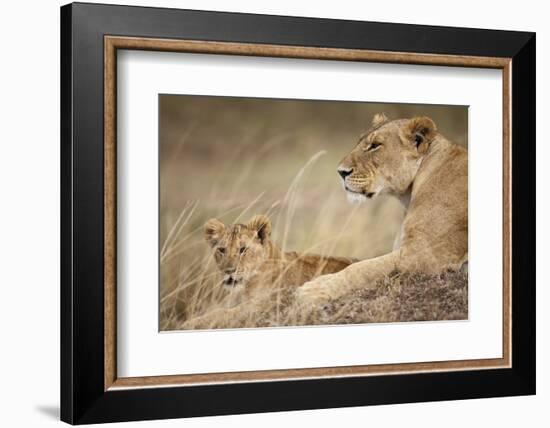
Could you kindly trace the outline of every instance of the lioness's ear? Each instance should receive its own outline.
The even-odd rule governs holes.
[[[256,215],[248,222],[247,226],[251,229],[256,231],[259,238],[262,243],[270,237],[272,228],[270,219],[264,215]]]
[[[375,114],[372,120],[372,122],[371,124],[373,128],[377,128],[379,127],[388,121],[388,117],[383,113],[377,113],[379,114]]]
[[[430,144],[437,132],[437,128],[433,120],[428,117],[416,117],[409,120],[407,127],[407,136],[409,140],[413,142],[419,152],[423,154],[427,151]]]
[[[205,239],[210,245],[215,246],[220,236],[223,232],[226,226],[222,222],[214,218],[207,221],[204,226],[204,235]]]

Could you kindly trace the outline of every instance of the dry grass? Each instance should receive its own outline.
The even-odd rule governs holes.
[[[389,252],[403,216],[402,207],[393,198],[380,198],[358,207],[348,205],[335,171],[337,163],[352,147],[357,136],[366,126],[373,114],[384,110],[392,118],[429,114],[453,141],[466,144],[467,126],[467,109],[454,107],[279,101],[184,96],[162,96],[160,102],[160,330],[192,328],[193,319],[224,307],[226,296],[208,247],[203,239],[202,228],[206,220],[215,216],[226,223],[245,222],[256,213],[268,214],[273,222],[273,239],[282,249],[365,259]],[[238,317],[240,321],[220,322],[221,327],[348,323],[344,314],[349,309],[358,313],[351,322],[385,322],[413,320],[423,316],[430,319],[466,318],[466,305],[458,301],[457,281],[430,279],[414,281],[411,288],[400,286],[382,286],[376,293],[356,294],[338,300],[316,314],[290,310],[290,291],[281,291],[252,305],[255,309]],[[427,300],[422,303],[421,282],[434,306]],[[436,293],[436,284],[446,293],[446,297]],[[398,299],[402,308],[398,313],[395,305]],[[416,298],[412,293],[417,283]],[[448,304],[448,314],[444,310],[444,304]],[[467,293],[463,283],[464,300]]]
[[[210,311],[203,316],[171,325],[169,329],[201,329],[238,328],[342,324],[383,323],[418,321],[451,320],[462,320],[468,318],[468,298],[467,275],[460,272],[446,272],[438,275],[414,274],[402,274],[396,273],[378,283],[371,289],[356,290],[350,293],[319,307],[300,307],[295,304],[292,289],[287,289],[264,295],[236,309],[223,309]]]

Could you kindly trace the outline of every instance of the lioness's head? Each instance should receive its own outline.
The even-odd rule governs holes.
[[[422,158],[428,151],[430,145],[437,133],[436,125],[429,117],[417,117],[410,119],[390,120],[383,114],[378,114],[373,117],[371,128],[361,136],[353,149],[341,162],[338,169],[350,201],[359,202],[382,193],[388,193],[402,195],[409,189],[419,168]]]
[[[246,224],[237,224],[227,225],[216,219],[211,219],[206,222],[204,228],[205,239],[213,250],[216,263],[223,275],[223,284],[229,288],[245,287],[249,280],[259,273],[262,263],[269,258],[270,254],[269,250],[271,230],[271,221],[264,215],[256,215]]]

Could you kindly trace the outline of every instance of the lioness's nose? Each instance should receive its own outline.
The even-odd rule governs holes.
[[[224,268],[224,272],[227,274],[231,274],[235,272],[236,270],[236,268],[234,267],[230,267],[225,269]]]
[[[353,172],[353,169],[351,168],[338,167],[337,171],[343,180]]]

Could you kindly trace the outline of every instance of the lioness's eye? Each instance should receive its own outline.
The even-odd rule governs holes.
[[[240,247],[239,252],[241,255],[245,253],[246,249],[246,247]]]
[[[375,142],[368,145],[366,150],[368,151],[372,151],[382,146],[382,144],[380,143]]]
[[[224,253],[225,255],[225,248],[222,247],[218,247],[217,250],[218,253],[223,255]]]

